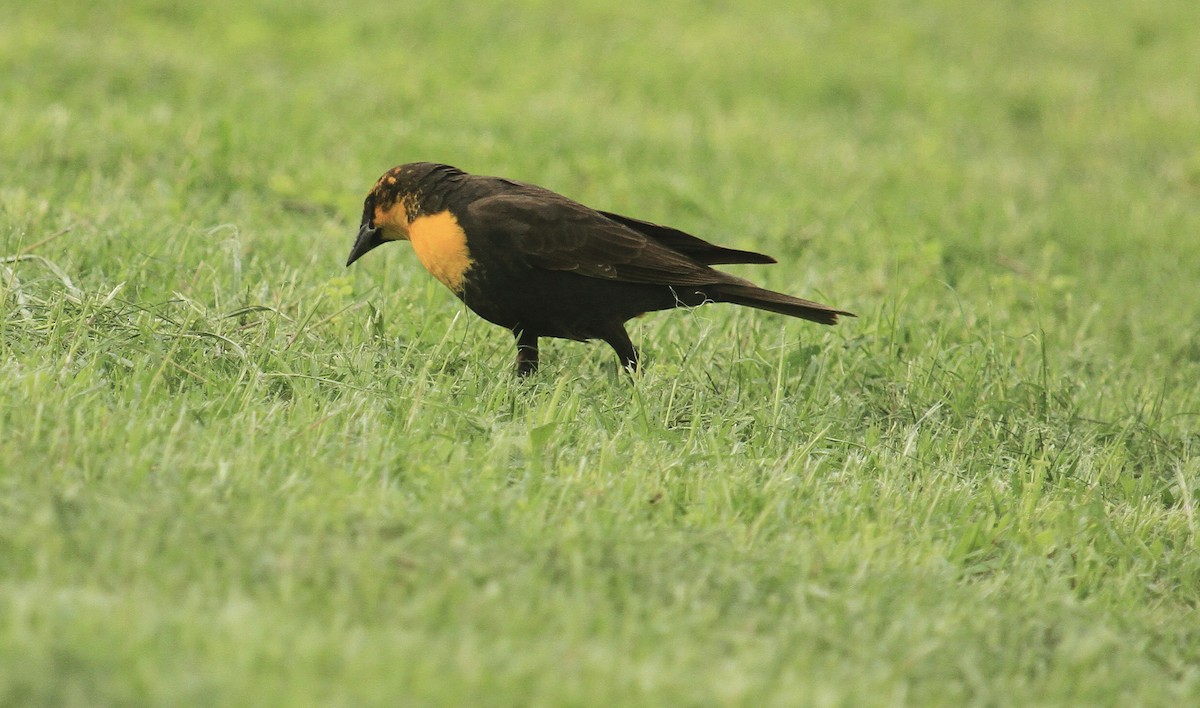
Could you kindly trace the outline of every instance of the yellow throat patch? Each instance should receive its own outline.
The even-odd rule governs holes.
[[[462,292],[464,274],[469,270],[473,262],[467,246],[465,233],[449,210],[418,217],[408,225],[408,235],[414,251],[421,264],[436,278],[456,293]]]

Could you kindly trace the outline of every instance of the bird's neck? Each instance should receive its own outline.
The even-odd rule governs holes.
[[[435,170],[420,180],[413,191],[412,208],[409,215],[410,220],[423,216],[431,215],[446,211],[448,203],[453,202],[455,196],[463,186],[465,174],[455,168],[445,166],[441,169]]]

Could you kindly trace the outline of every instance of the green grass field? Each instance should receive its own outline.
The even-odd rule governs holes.
[[[660,3],[618,8],[607,2],[378,2],[345,9],[315,2],[0,2],[0,631],[0,706],[209,705],[1188,705],[1200,703],[1200,88],[1200,6],[1191,0],[1022,2]],[[511,335],[472,316],[398,244],[343,269],[367,189],[386,168],[419,159],[540,183],[591,205],[670,224],[727,245],[773,253],[782,264],[729,270],[860,314],[833,329],[727,305],[652,315],[630,325],[647,365],[635,379],[621,374],[607,345],[547,341],[536,378],[513,378]]]

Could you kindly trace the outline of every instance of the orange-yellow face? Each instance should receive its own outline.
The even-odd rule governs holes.
[[[412,195],[401,191],[397,184],[396,170],[394,169],[383,175],[373,188],[367,199],[364,211],[364,220],[369,209],[372,226],[380,231],[380,237],[384,240],[407,240],[409,236],[409,227],[415,207]]]

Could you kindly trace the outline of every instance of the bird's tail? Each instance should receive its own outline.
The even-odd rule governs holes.
[[[823,324],[832,325],[837,323],[839,315],[855,317],[854,313],[836,309],[826,305],[749,285],[733,284],[723,284],[715,288],[710,288],[705,292],[715,302],[726,302],[750,307],[804,319]]]

